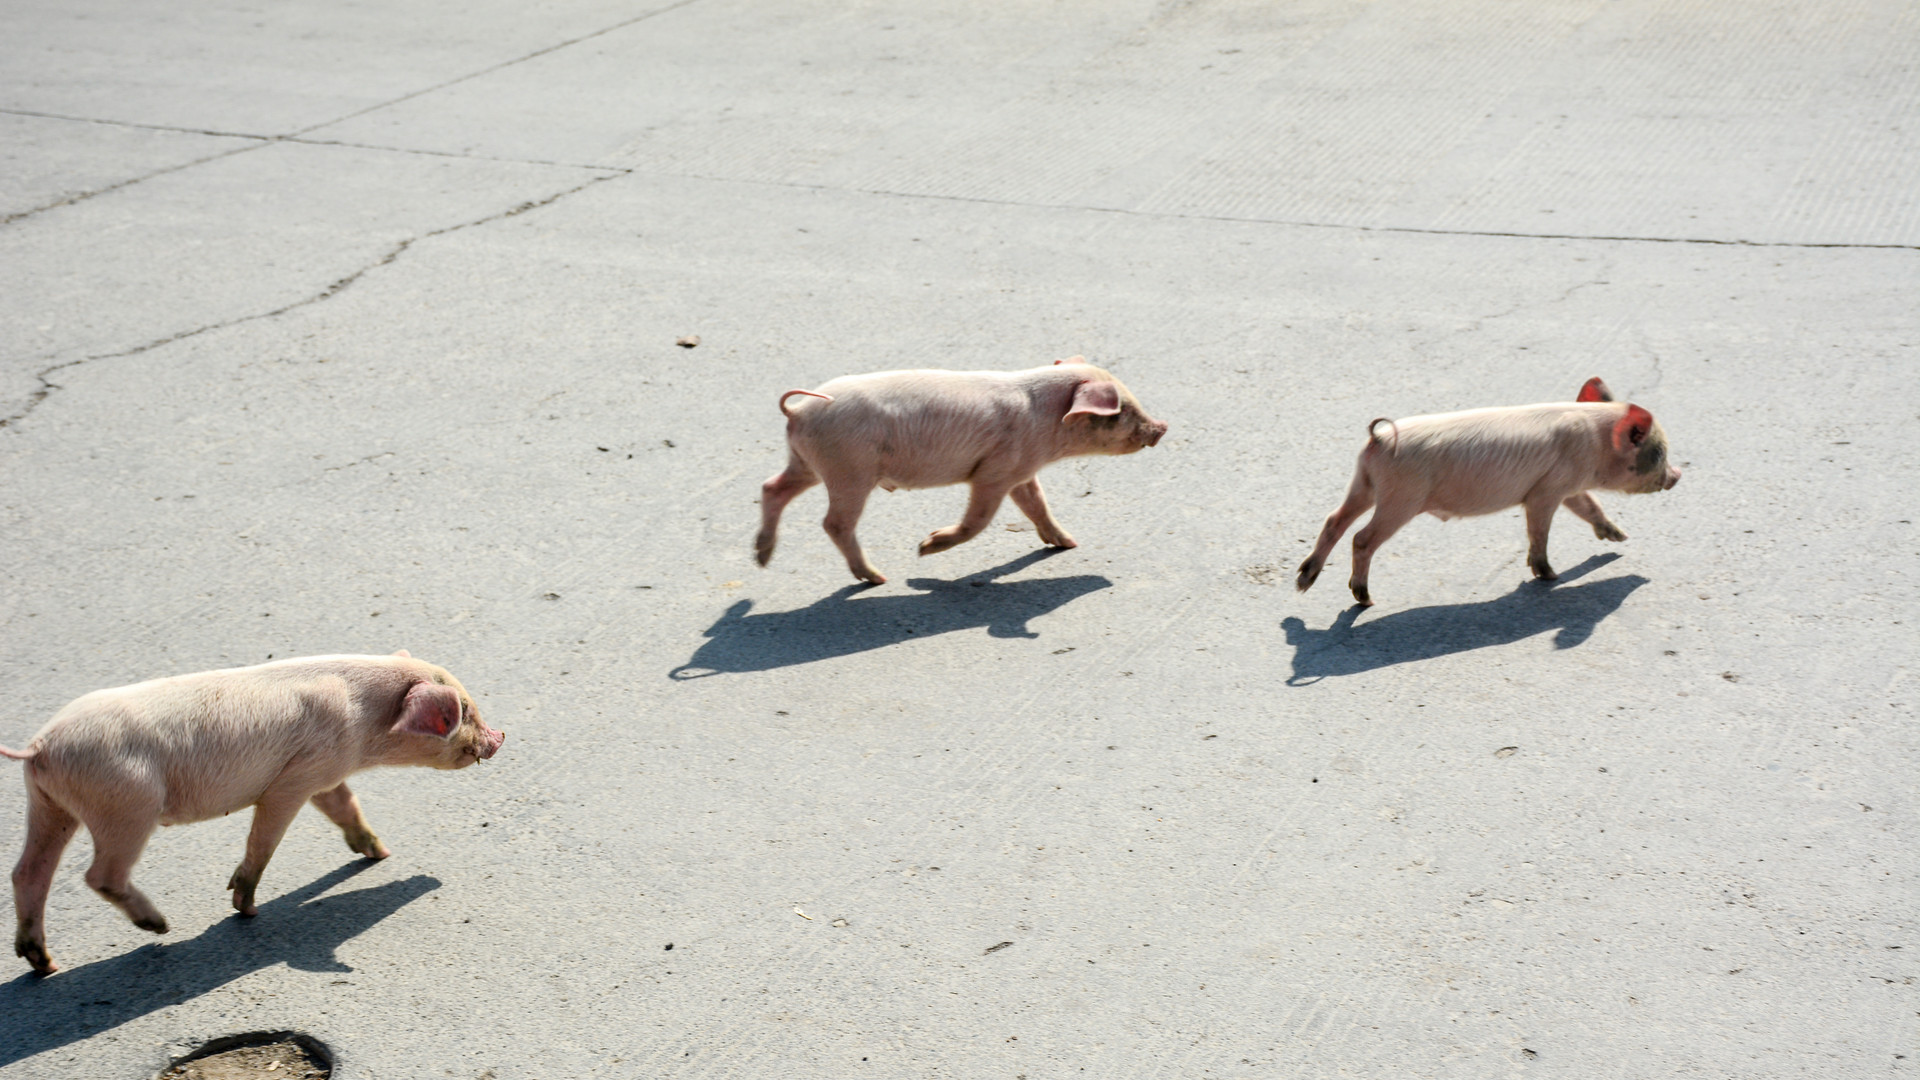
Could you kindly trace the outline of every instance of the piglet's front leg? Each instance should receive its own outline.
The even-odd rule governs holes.
[[[387,858],[391,853],[371,829],[354,794],[343,782],[336,787],[312,796],[311,803],[341,828],[348,848],[370,859],[377,860]]]
[[[1535,578],[1544,581],[1557,580],[1558,576],[1549,563],[1547,556],[1547,544],[1552,518],[1561,501],[1555,498],[1535,496],[1528,499],[1524,504],[1526,523],[1529,542],[1529,566]]]
[[[975,537],[990,523],[1008,491],[1008,485],[976,482],[971,486],[968,506],[959,524],[934,531],[919,547],[919,555],[924,556],[944,551]]]
[[[1611,521],[1590,493],[1583,492],[1564,499],[1563,504],[1574,514],[1591,525],[1597,538],[1604,541],[1618,542],[1627,540],[1628,536]]]
[[[1077,548],[1077,543],[1052,516],[1037,477],[1033,477],[1011,489],[1009,495],[1016,505],[1035,526],[1040,540],[1047,545],[1058,548]]]
[[[228,886],[232,891],[232,905],[242,916],[256,916],[255,893],[260,877],[288,827],[306,800],[303,796],[270,791],[256,805],[243,859],[231,877]]]

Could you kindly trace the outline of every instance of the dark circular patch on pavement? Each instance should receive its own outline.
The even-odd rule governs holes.
[[[173,1062],[156,1080],[322,1080],[332,1075],[333,1056],[325,1044],[306,1034],[289,1031],[244,1033],[216,1038]]]

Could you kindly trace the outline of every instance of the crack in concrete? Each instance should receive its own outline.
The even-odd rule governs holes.
[[[1576,283],[1564,290],[1560,296],[1548,300],[1520,303],[1503,311],[1476,317],[1471,322],[1468,328],[1469,332],[1480,330],[1485,322],[1507,318],[1523,310],[1554,305],[1568,301],[1575,291],[1591,286],[1609,284],[1609,278],[1594,278]]]
[[[1624,400],[1629,400],[1656,389],[1664,380],[1663,360],[1658,351],[1653,347],[1650,339],[1643,328],[1636,328],[1635,335],[1638,339],[1642,349],[1650,359],[1654,378],[1650,384],[1630,386]]]
[[[353,468],[360,464],[370,463],[382,458],[395,456],[395,452],[387,451],[368,455],[347,463],[322,469],[322,473],[328,473]]]
[[[349,288],[369,273],[391,264],[418,242],[507,219],[545,207],[595,185],[627,174],[612,171],[541,199],[524,201],[508,209],[401,240],[378,259],[333,282],[317,293],[274,309],[194,327],[120,351],[83,357],[52,365],[34,373],[41,386],[29,395],[25,405],[17,412],[0,418],[0,429],[12,427],[29,415],[56,390],[64,388],[50,377],[66,369],[98,361],[126,358],[218,330],[277,317],[299,309],[331,299]]]
[[[170,166],[95,189],[74,193],[46,204],[0,217],[0,227],[52,210],[81,202],[179,171],[284,142],[297,141],[320,145],[332,144],[323,140],[303,140],[301,136],[558,51],[699,2],[699,0],[681,0],[533,52],[288,133],[273,135],[244,134],[132,122],[76,117],[17,109],[0,109],[9,114],[187,133],[259,140],[251,145],[233,148],[204,158]],[[602,168],[597,166],[575,166],[583,168]]]

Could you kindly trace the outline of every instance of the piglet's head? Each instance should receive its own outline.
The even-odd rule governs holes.
[[[493,756],[504,742],[504,733],[488,727],[463,687],[449,675],[446,682],[424,681],[413,684],[402,699],[398,719],[391,730],[418,755],[418,763],[445,769],[457,769]]]
[[[1679,481],[1682,472],[1668,462],[1667,440],[1663,430],[1646,409],[1629,404],[1612,426],[1610,436],[1619,478],[1609,487],[1632,493],[1647,493],[1670,489]]]
[[[1167,430],[1167,425],[1148,416],[1125,386],[1104,372],[1090,368],[1093,376],[1077,385],[1062,421],[1072,434],[1078,453],[1128,454],[1155,445]]]

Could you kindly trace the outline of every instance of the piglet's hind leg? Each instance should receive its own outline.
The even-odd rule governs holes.
[[[336,787],[314,795],[310,802],[341,828],[348,848],[368,858],[376,860],[388,857],[391,853],[371,829],[354,794],[343,782]]]
[[[767,480],[762,486],[762,524],[755,541],[756,562],[763,567],[769,564],[776,546],[778,525],[784,509],[792,499],[819,482],[818,478],[804,461],[795,453],[784,471]]]
[[[135,926],[159,934],[167,932],[168,924],[155,905],[131,883],[131,870],[138,860],[158,820],[158,804],[152,807],[127,806],[118,809],[113,817],[86,820],[95,851],[94,859],[85,875],[87,885],[128,916]]]
[[[872,488],[872,482],[867,480],[852,481],[829,478],[827,482],[829,505],[823,527],[844,556],[850,570],[856,578],[875,584],[884,584],[886,579],[867,559],[857,539],[856,527]]]
[[[1382,545],[1419,513],[1421,507],[1408,501],[1382,501],[1376,508],[1369,522],[1355,534],[1352,543],[1352,566],[1349,587],[1357,603],[1363,606],[1372,606],[1369,584],[1370,565],[1374,555]]]
[[[46,949],[44,913],[52,879],[64,849],[78,828],[79,819],[50,800],[29,779],[26,842],[12,876],[17,922],[15,951],[40,974],[50,974],[58,969]]]
[[[1359,517],[1374,506],[1375,498],[1370,480],[1363,469],[1358,470],[1342,503],[1326,520],[1311,553],[1298,568],[1296,579],[1296,590],[1304,592],[1314,584],[1334,546]]]

